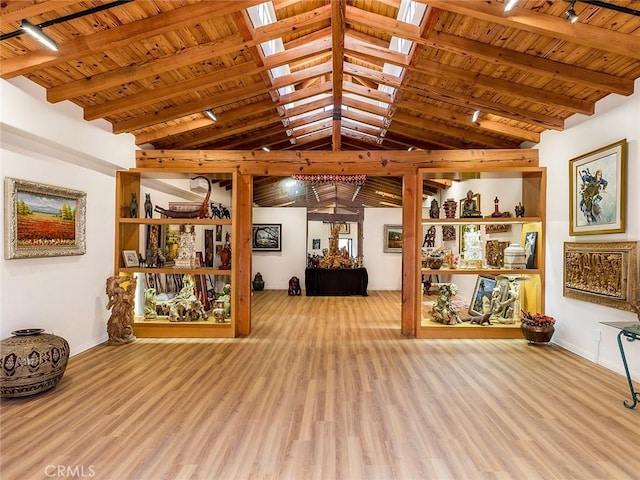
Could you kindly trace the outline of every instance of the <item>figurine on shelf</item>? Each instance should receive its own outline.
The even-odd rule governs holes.
[[[138,209],[137,194],[135,193],[131,193],[131,198],[129,206],[129,212],[130,218],[137,218],[138,216]]]
[[[494,211],[491,216],[492,217],[496,218],[497,217],[510,217],[510,212],[500,212],[499,209],[499,200],[497,196],[496,196],[494,200]]]
[[[230,241],[230,235],[227,231],[225,237],[225,242],[219,254],[221,262],[221,266],[219,268],[223,270],[227,270],[231,269],[231,254],[232,256]]]
[[[520,218],[524,217],[525,211],[525,209],[521,202],[519,202],[518,205],[515,206],[515,216]]]
[[[439,218],[439,206],[437,201],[435,198],[431,201],[430,210],[430,218]]]
[[[435,226],[430,226],[427,231],[424,238],[423,242],[422,247],[426,247],[430,248],[435,246],[435,242],[436,232]]]
[[[157,317],[157,312],[156,308],[157,300],[157,294],[155,288],[149,288],[144,290],[144,319],[153,319]]]
[[[108,299],[107,310],[111,309],[111,315],[107,322],[108,345],[120,345],[132,342],[137,338],[133,334],[133,316],[134,300],[137,281],[134,277],[114,275],[106,280],[106,292]],[[121,284],[128,282],[126,289]]]
[[[192,275],[185,274],[183,277],[183,285],[179,293],[167,302],[169,321],[174,322],[206,320],[207,315],[202,303],[195,295],[195,281]]]
[[[438,295],[436,301],[432,307],[431,312],[433,321],[449,325],[462,323],[458,313],[458,309],[451,304],[452,298],[458,293],[458,286],[452,283],[443,283],[438,285]]]
[[[469,190],[466,195],[466,198],[462,200],[461,217],[467,218],[468,217],[480,217],[481,213],[479,209],[479,194],[474,194],[472,190]]]
[[[153,205],[151,201],[150,193],[145,193],[145,202],[144,204],[145,218],[152,218],[153,214]]]

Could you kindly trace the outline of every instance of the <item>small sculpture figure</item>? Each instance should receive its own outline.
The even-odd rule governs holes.
[[[525,211],[525,209],[521,202],[519,202],[518,205],[515,206],[515,216],[518,217],[524,217]]]
[[[433,199],[431,203],[430,210],[430,218],[439,218],[439,207],[438,203],[436,199]]]
[[[186,321],[207,320],[207,315],[202,303],[195,295],[195,281],[192,275],[186,274],[183,277],[183,285],[180,291],[177,295],[167,302],[169,321],[174,322]]]
[[[435,226],[430,226],[428,229],[423,241],[422,247],[433,247],[435,246],[435,242],[436,232]]]
[[[484,325],[486,322],[488,325],[492,325],[491,321],[490,320],[490,315],[491,314],[487,313],[486,314],[477,316],[470,317],[469,321],[472,324]]]
[[[145,201],[144,206],[145,214],[145,218],[152,218],[153,212],[153,205],[151,201],[150,193],[145,193]]]
[[[299,278],[297,276],[293,276],[289,281],[289,285],[288,294],[290,296],[300,296],[301,294],[301,290]]]
[[[219,253],[220,258],[221,262],[221,266],[219,268],[223,270],[227,270],[231,269],[231,258],[232,254],[230,242],[230,235],[227,231],[225,237],[225,242],[222,248]]]
[[[466,197],[463,201],[461,217],[480,217],[481,213],[478,206],[476,201],[474,198],[474,194],[472,190],[469,190],[466,195]]]
[[[452,324],[457,324],[462,322],[459,316],[457,308],[452,305],[451,301],[458,291],[457,285],[450,283],[443,283],[439,285],[438,295],[436,301],[431,309],[432,319],[437,322],[449,325]]]
[[[131,193],[131,200],[129,206],[129,212],[130,218],[137,218],[138,216],[138,209],[137,194],[135,193]]]
[[[157,301],[157,294],[155,288],[147,288],[144,293],[144,319],[152,319],[157,317],[156,305]]]
[[[499,281],[493,291],[490,306],[490,319],[499,323],[506,324],[516,323],[516,312],[515,305],[519,295],[519,285],[516,279],[505,279]]]
[[[111,309],[111,315],[107,322],[108,345],[120,345],[132,342],[137,338],[133,335],[133,330],[132,326],[133,318],[134,299],[137,281],[134,277],[116,275],[108,278],[106,282],[106,292],[108,299],[107,310]],[[126,282],[128,282],[126,290],[121,285]]]

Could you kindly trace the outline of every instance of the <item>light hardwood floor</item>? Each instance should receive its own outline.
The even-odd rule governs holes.
[[[400,336],[400,292],[372,292],[369,297],[287,297],[286,292],[267,291],[254,294],[253,335],[240,339],[140,340],[121,348],[101,345],[73,357],[59,386],[39,396],[1,401],[1,479],[8,480],[59,478],[131,479],[514,479],[640,479],[640,409],[628,410],[621,403],[629,394],[624,378],[555,346],[528,346],[524,340],[413,340]]]

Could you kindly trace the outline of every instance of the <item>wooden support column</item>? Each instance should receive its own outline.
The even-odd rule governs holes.
[[[419,241],[418,232],[417,196],[422,194],[418,186],[418,176],[417,171],[403,174],[403,202],[402,213],[403,235],[402,264],[402,301],[401,310],[402,314],[401,327],[401,333],[406,336],[415,337],[417,324],[416,315],[416,304],[421,298],[416,288],[417,282],[417,269]]]
[[[233,243],[237,249],[235,253],[236,257],[235,281],[231,288],[236,289],[237,312],[234,313],[236,329],[236,336],[242,336],[251,334],[251,301],[252,259],[251,240],[252,216],[253,176],[239,173],[235,175],[234,186],[236,202],[233,214],[235,234]]]

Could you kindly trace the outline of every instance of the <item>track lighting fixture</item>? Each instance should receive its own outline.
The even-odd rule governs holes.
[[[213,111],[214,110],[209,109],[204,111],[204,114],[213,121],[215,122],[218,120],[217,117]]]
[[[477,110],[473,112],[472,117],[472,122],[475,123],[477,122],[479,118],[480,112],[481,111]]]
[[[22,20],[21,25],[21,30],[28,34],[53,51],[58,51],[58,47],[55,41],[45,34],[42,29],[38,26],[33,24],[26,20]]]
[[[517,4],[518,0],[508,0],[505,2],[504,11],[507,12],[513,9],[513,7]]]
[[[564,16],[572,24],[577,22],[578,18],[578,16],[574,10],[575,2],[572,2],[570,8],[566,11]]]

